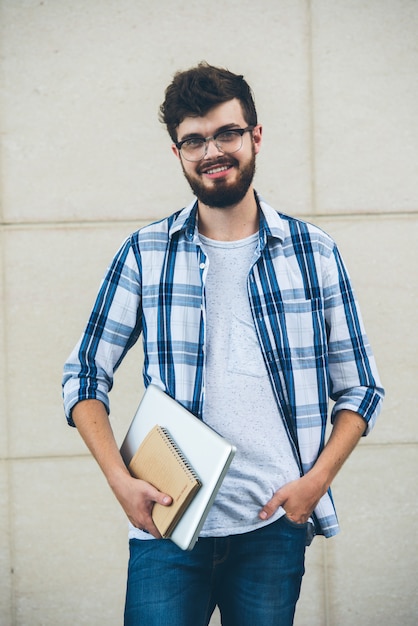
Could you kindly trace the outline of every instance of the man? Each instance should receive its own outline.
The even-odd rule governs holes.
[[[64,393],[68,421],[77,428],[99,464],[130,521],[130,558],[124,624],[206,626],[216,605],[220,608],[223,626],[292,625],[304,569],[305,547],[315,533],[332,537],[339,529],[329,489],[331,482],[363,434],[369,433],[379,413],[383,392],[347,273],[334,242],[321,229],[276,212],[253,190],[256,157],[262,146],[262,127],[258,122],[251,90],[243,77],[202,63],[195,68],[176,74],[166,92],[161,114],[173,142],[172,148],[196,197],[186,208],[135,233],[124,242],[107,272],[85,332],[65,366]],[[168,540],[162,540],[150,516],[154,502],[169,506],[171,497],[130,476],[122,460],[109,423],[108,392],[112,386],[113,372],[142,332],[144,345],[144,384],[155,383],[237,446],[237,453],[194,549],[186,553]],[[329,397],[335,402],[331,417],[334,429],[324,446]]]

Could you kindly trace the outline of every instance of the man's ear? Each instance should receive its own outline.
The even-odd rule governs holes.
[[[179,159],[180,159],[180,152],[175,144],[172,144],[171,148],[174,155]]]
[[[255,150],[256,155],[260,151],[262,142],[262,124],[257,124],[259,125],[255,126],[252,133]]]

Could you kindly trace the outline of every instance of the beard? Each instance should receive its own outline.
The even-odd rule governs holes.
[[[237,180],[233,183],[229,183],[223,179],[213,180],[213,186],[207,187],[199,176],[202,174],[200,168],[197,169],[197,176],[192,176],[185,171],[182,162],[183,173],[191,188],[195,196],[204,204],[213,208],[227,208],[238,204],[245,196],[254,178],[256,166],[256,159],[254,149],[251,158],[248,162],[240,166],[239,162],[230,156],[225,156],[212,162],[205,162],[205,168],[226,165],[231,165],[239,167]]]

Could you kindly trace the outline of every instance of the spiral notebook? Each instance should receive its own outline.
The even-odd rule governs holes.
[[[199,478],[166,428],[157,425],[152,428],[139,447],[136,453],[130,462],[128,467],[132,475],[148,482],[162,492],[170,495],[173,500],[172,505],[168,507],[155,502],[152,512],[152,517],[155,524],[163,538],[169,537],[189,504],[201,486]]]
[[[121,447],[121,456],[128,467],[141,444],[153,428],[157,425],[167,430],[199,479],[201,485],[174,528],[169,538],[182,549],[189,550],[193,548],[220,487],[234,457],[236,450],[234,446],[155,385],[148,385]]]

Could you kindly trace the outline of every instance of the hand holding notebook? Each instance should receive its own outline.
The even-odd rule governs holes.
[[[130,462],[128,467],[132,475],[149,483],[159,490],[171,496],[173,503],[169,506],[164,506],[156,502],[153,507],[152,516],[155,525],[163,538],[169,537],[189,504],[201,485],[199,479],[166,429],[157,425],[152,428],[139,447],[136,453]]]

